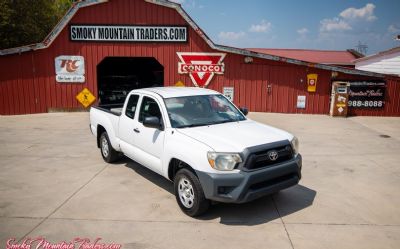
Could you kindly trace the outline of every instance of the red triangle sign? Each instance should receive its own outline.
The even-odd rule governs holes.
[[[178,72],[181,74],[189,74],[190,77],[194,85],[200,87],[207,87],[210,82],[215,74],[224,74],[224,63],[222,62],[226,54],[222,53],[205,53],[183,52],[178,52],[177,54],[181,62],[178,63]]]

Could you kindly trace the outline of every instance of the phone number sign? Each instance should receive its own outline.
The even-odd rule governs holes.
[[[354,108],[380,108],[384,107],[385,101],[385,94],[386,86],[385,82],[350,82],[349,99],[348,106]]]

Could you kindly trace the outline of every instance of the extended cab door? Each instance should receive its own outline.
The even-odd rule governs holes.
[[[130,94],[128,98],[125,110],[124,110],[120,117],[119,126],[119,131],[120,143],[121,151],[127,156],[135,160],[137,154],[137,150],[135,150],[134,143],[135,135],[134,128],[136,125],[137,120],[138,106],[140,98],[140,95],[136,94]]]
[[[157,100],[149,96],[143,96],[141,101],[140,110],[138,114],[138,118],[133,127],[134,133],[134,145],[137,149],[137,155],[133,158],[145,166],[161,174],[162,172],[162,166],[161,159],[164,148],[164,141],[165,133],[163,129],[150,128],[143,125],[143,121],[145,117],[153,116],[158,117],[164,124],[165,122],[164,118],[162,114],[160,105]]]

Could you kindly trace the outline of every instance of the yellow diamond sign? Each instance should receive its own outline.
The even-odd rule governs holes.
[[[180,87],[185,87],[185,84],[181,81],[179,81],[175,83],[175,86]]]
[[[76,99],[86,108],[92,104],[96,99],[96,97],[86,88],[84,88],[77,96],[76,94]]]

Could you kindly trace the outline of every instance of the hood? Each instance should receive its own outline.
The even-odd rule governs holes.
[[[189,128],[176,129],[177,131],[201,142],[212,148],[218,152],[242,152],[245,148],[284,140],[290,140],[294,137],[291,134],[279,129],[266,125],[250,120],[235,122]]]

